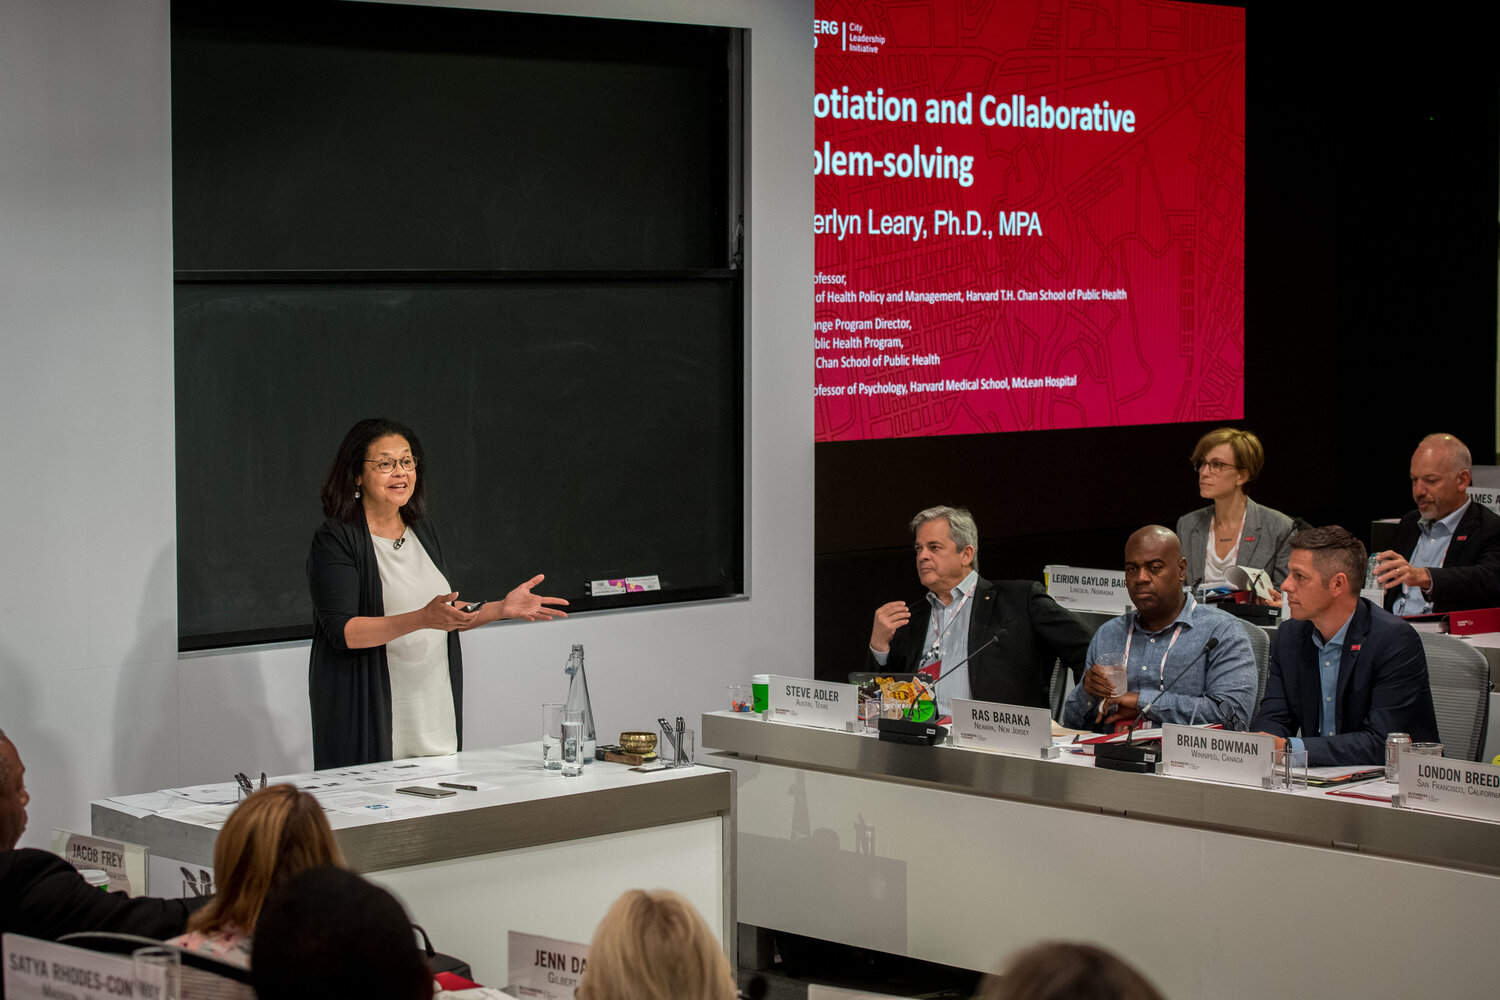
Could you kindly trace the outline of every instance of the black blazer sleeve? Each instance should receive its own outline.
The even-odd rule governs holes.
[[[1437,612],[1500,606],[1500,516],[1473,501],[1455,531],[1442,566],[1429,569],[1434,583],[1428,594]],[[1418,512],[1412,511],[1403,518],[1398,528],[1394,551],[1406,559],[1411,557],[1419,537]],[[1384,593],[1384,608],[1391,611],[1401,593],[1400,588],[1394,587]]]
[[[1500,606],[1500,516],[1474,501],[1459,523],[1442,566],[1430,569],[1433,582],[1429,595],[1437,611],[1464,610]]]
[[[190,913],[207,902],[207,898],[176,900],[149,898],[131,898],[122,893],[105,892],[88,884],[76,870],[63,859],[42,850],[24,849],[0,853],[0,931],[17,933],[49,941],[72,932],[97,931],[134,934],[162,940],[183,933]]]
[[[1297,735],[1301,728],[1299,713],[1294,709],[1296,689],[1288,684],[1295,685],[1298,680],[1296,652],[1302,636],[1302,626],[1284,622],[1273,637],[1266,684],[1259,710],[1248,728],[1253,732],[1264,732],[1285,738]]]
[[[1374,764],[1384,762],[1386,736],[1392,732],[1408,732],[1414,742],[1435,742],[1438,736],[1425,656],[1419,635],[1410,626],[1398,621],[1391,626],[1383,622],[1374,623],[1353,670],[1349,690],[1338,701],[1337,735],[1330,737],[1304,737],[1311,766]],[[1349,646],[1345,648],[1345,658],[1356,655]]]
[[[1081,678],[1086,666],[1086,656],[1092,636],[1079,620],[1050,597],[1041,583],[1032,582],[1028,605],[1033,630],[1052,655],[1077,677]]]

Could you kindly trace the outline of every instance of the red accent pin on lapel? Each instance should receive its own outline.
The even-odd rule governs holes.
[[[1360,644],[1355,644],[1350,647],[1352,651],[1356,652],[1360,650],[1361,646]]]
[[[1456,536],[1456,541],[1465,541],[1467,537],[1465,534],[1460,536]]]
[[[1243,541],[1248,542],[1255,542],[1255,536],[1245,536]]]

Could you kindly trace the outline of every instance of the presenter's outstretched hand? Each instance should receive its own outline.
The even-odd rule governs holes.
[[[871,649],[882,653],[888,651],[895,631],[907,624],[910,618],[910,611],[905,602],[895,601],[883,605],[875,611],[870,642]]]
[[[421,627],[444,631],[463,630],[477,623],[477,613],[466,612],[452,604],[458,599],[458,592],[435,596],[421,611]]]
[[[529,621],[544,621],[567,616],[565,612],[559,610],[557,606],[566,606],[569,602],[564,598],[535,595],[531,590],[544,581],[544,574],[539,574],[509,592],[499,606],[497,618],[522,619]]]

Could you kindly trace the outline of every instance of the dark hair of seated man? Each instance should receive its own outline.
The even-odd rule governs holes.
[[[282,1000],[344,996],[373,1000],[431,1000],[433,977],[417,945],[409,918],[398,901],[388,892],[347,870],[328,866],[302,871],[272,893],[262,910],[254,940],[251,975],[258,997]]]
[[[1091,944],[1068,942],[1044,942],[1012,954],[997,974],[987,978],[977,1000],[1163,1000],[1162,996],[1148,980],[1114,953]]]

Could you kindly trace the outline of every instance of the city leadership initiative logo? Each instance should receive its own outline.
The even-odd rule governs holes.
[[[815,19],[813,23],[815,48],[820,47],[826,37],[830,44],[835,40],[842,51],[872,54],[878,54],[887,40],[884,36],[868,33],[862,24],[851,22]]]

